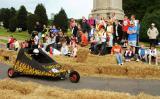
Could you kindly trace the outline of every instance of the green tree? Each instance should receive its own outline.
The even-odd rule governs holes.
[[[58,14],[55,15],[53,23],[56,27],[61,29],[63,32],[67,32],[68,28],[68,18],[66,13],[64,9],[62,7]]]
[[[11,17],[9,16],[11,16],[10,9],[6,8],[2,8],[1,11],[1,16],[0,14],[1,19],[2,23],[3,21],[4,27],[8,29],[9,25],[9,21]]]
[[[23,31],[27,30],[27,11],[25,7],[26,6],[21,6],[18,12],[17,17],[17,22],[18,28],[22,28],[22,32]]]
[[[35,27],[37,20],[38,22],[38,16],[34,14],[30,14],[28,17],[27,25],[28,29],[28,32],[31,33],[32,33],[33,29],[34,31],[34,25]]]
[[[12,17],[9,21],[10,25],[9,23],[9,31],[14,32],[16,31],[17,25],[17,19],[15,15],[14,17]]]
[[[131,16],[132,14],[136,15],[136,18],[140,20],[142,20],[148,8],[152,6],[157,5],[157,2],[160,2],[157,0],[123,0],[123,8],[126,15]]]
[[[47,16],[45,6],[44,8],[43,4],[38,4],[36,7],[35,11],[34,12],[35,15],[38,16],[38,20],[43,26],[43,24],[47,25],[48,23],[48,17]]]
[[[10,10],[11,17],[10,15],[11,18],[17,15],[15,14],[17,13],[15,9],[16,8],[11,7]]]

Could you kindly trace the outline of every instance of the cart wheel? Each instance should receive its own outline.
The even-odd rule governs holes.
[[[15,72],[13,68],[9,68],[8,71],[8,77],[12,78],[15,77],[16,72]]]
[[[73,83],[78,83],[80,79],[80,76],[78,72],[76,71],[72,71],[69,76],[70,81]]]

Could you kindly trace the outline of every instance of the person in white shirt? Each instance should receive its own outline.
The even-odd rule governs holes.
[[[159,34],[159,32],[157,28],[155,27],[155,23],[152,23],[150,28],[148,29],[147,34],[149,38],[150,42],[150,48],[152,46],[156,46],[156,41]]]
[[[65,44],[67,43],[63,43],[61,49],[61,53],[62,55],[67,56],[69,53],[69,49],[67,45]]]
[[[36,48],[38,48],[39,40],[38,34],[36,32],[34,39],[34,44]]]
[[[107,39],[106,34],[107,36],[105,29],[105,27],[103,26],[100,31],[101,33],[101,38],[100,36],[101,40],[101,44],[102,42],[101,48],[100,55],[105,55],[106,49],[106,37]]]
[[[152,48],[148,51],[149,59],[149,64],[151,64],[152,59],[155,59],[155,64],[158,65],[158,58],[157,51],[155,47],[150,47]]]
[[[16,50],[17,52],[20,47],[20,45],[18,41],[16,40],[18,39],[14,39],[14,44],[15,52]]]

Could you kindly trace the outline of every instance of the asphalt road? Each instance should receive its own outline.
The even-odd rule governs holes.
[[[66,80],[59,80],[42,78],[33,77],[25,76],[18,76],[20,77],[13,78],[13,79],[24,82],[29,81],[30,81],[38,83],[45,85],[60,87],[62,88],[74,90],[85,89],[91,89],[96,90],[109,91],[122,92],[126,92],[131,94],[136,95],[142,92],[147,93],[145,94],[157,95],[155,96],[160,95],[160,80],[150,80],[132,79],[122,79],[110,78],[92,77],[81,77],[80,82],[75,84],[76,83],[71,83],[68,79]],[[10,66],[5,65],[0,63],[0,79],[8,78],[6,73],[9,67]]]

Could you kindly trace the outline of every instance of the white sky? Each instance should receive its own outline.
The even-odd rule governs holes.
[[[27,11],[31,12],[33,13],[37,4],[40,3],[42,3],[45,7],[47,11],[47,14],[49,18],[51,17],[51,13],[58,13],[62,6],[64,8],[69,18],[73,17],[74,18],[81,18],[83,16],[88,17],[88,16],[91,12],[93,4],[93,0],[0,0],[0,8],[6,8],[15,7],[13,8],[19,9],[20,6],[23,5],[26,7]]]

